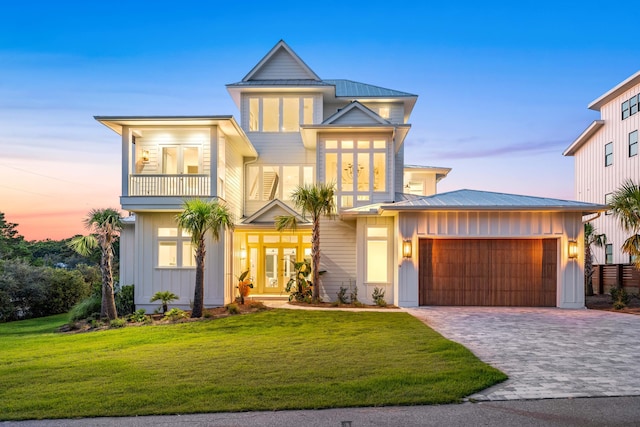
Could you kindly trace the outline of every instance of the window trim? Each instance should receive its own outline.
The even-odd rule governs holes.
[[[252,164],[247,167],[246,172],[246,188],[245,197],[247,201],[262,202],[268,202],[272,200],[277,199],[287,202],[291,200],[289,194],[284,194],[284,167],[298,167],[298,182],[297,186],[312,185],[315,183],[315,166],[312,164],[281,164],[277,165],[271,164]],[[273,199],[264,198],[264,168],[276,168],[278,179],[277,187]],[[308,176],[313,180],[310,182],[305,182],[305,172],[308,168],[312,168]],[[256,175],[252,180],[251,175],[252,171],[257,171]],[[251,197],[254,193],[257,197]]]
[[[610,143],[605,144],[604,149],[605,147],[605,160],[604,162],[606,167],[613,165],[613,157],[614,153],[613,146],[613,142],[608,142]],[[607,152],[609,147],[610,149],[610,153]]]
[[[313,123],[305,123],[305,100],[309,99],[311,108],[310,117],[312,122],[315,114],[315,96],[302,94],[281,95],[277,94],[265,94],[261,96],[248,96],[248,116],[246,124],[247,133],[284,133],[288,134],[300,132],[300,126],[304,124],[309,125]],[[264,120],[265,110],[263,101],[267,98],[277,100],[278,116],[278,130],[274,130],[264,131]],[[290,129],[285,131],[283,127],[285,122],[284,115],[285,110],[284,105],[284,99],[298,99],[298,113],[297,128]],[[256,109],[257,107],[257,129],[252,129],[251,108],[253,100],[257,100]]]
[[[613,197],[613,193],[606,193],[605,196],[605,202],[604,200],[605,205],[610,205]],[[612,210],[607,210],[605,213],[605,215],[610,215],[613,213]]]
[[[628,157],[633,157],[637,156],[638,152],[638,130],[637,130],[630,132],[628,138]],[[635,140],[632,144],[632,135],[635,135]],[[635,153],[632,153],[632,149],[634,149]]]
[[[606,244],[605,247],[605,264],[609,265],[612,264],[613,264],[613,244]]]
[[[365,279],[365,284],[386,285],[390,284],[390,271],[392,270],[389,265],[390,255],[389,257],[390,238],[390,234],[388,225],[366,225],[365,230],[365,254],[366,264],[364,273]],[[386,249],[385,253],[386,257],[385,270],[386,276],[386,280],[382,281],[375,280],[370,280],[369,275],[370,258],[369,257],[370,250],[369,246],[369,242],[384,242],[386,245]],[[384,235],[370,235],[369,230],[384,230]]]
[[[190,243],[195,252],[194,246],[191,242],[191,236],[185,233],[187,232],[176,225],[172,226],[158,226],[155,230],[156,241],[155,246],[156,255],[155,260],[155,269],[196,269],[196,263],[194,259],[193,265],[184,265],[184,252],[183,248],[185,243]],[[176,247],[176,265],[160,265],[160,247],[162,243],[174,243]],[[159,229],[176,229],[177,232],[175,236],[160,236]]]

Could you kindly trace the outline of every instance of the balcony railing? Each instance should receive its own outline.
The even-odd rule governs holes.
[[[129,196],[210,196],[210,179],[209,175],[195,174],[182,174],[178,175],[156,174],[138,174],[129,176]]]

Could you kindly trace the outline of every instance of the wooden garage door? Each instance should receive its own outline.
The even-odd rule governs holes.
[[[421,239],[419,246],[420,273],[419,278],[419,305],[518,306],[556,306],[557,256],[557,239]]]

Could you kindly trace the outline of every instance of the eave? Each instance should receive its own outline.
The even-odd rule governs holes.
[[[603,106],[615,98],[631,88],[636,85],[640,83],[640,70],[607,92],[589,104],[588,108],[596,111],[600,111]]]
[[[564,156],[573,156],[598,130],[605,124],[605,120],[596,120],[590,124],[581,134],[563,153]]]

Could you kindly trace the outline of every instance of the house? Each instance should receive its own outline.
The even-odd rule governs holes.
[[[638,141],[640,126],[640,70],[590,103],[587,108],[600,112],[600,118],[592,122],[568,147],[562,155],[574,157],[575,171],[575,198],[581,201],[604,204],[609,203],[613,193],[620,188],[625,180],[630,179],[634,182],[640,182],[640,162],[638,154]],[[596,264],[626,264],[631,262],[629,255],[620,250],[621,245],[630,236],[620,227],[617,219],[608,211],[592,221],[597,232],[607,235],[607,243],[605,248],[594,248],[593,252]]]
[[[404,164],[404,142],[410,129],[409,119],[418,95],[349,80],[322,80],[283,40],[279,42],[239,81],[226,86],[241,113],[239,122],[231,116],[131,117],[95,117],[121,136],[122,162],[122,209],[136,214],[126,221],[121,240],[121,283],[135,283],[135,305],[151,310],[150,297],[159,290],[169,290],[180,296],[177,305],[187,309],[193,292],[195,270],[190,235],[176,226],[175,217],[186,197],[219,198],[226,202],[236,218],[235,230],[226,232],[217,243],[208,241],[205,276],[205,306],[217,306],[233,301],[237,276],[248,268],[255,284],[252,294],[264,298],[282,297],[292,270],[292,262],[310,257],[310,224],[302,224],[296,231],[275,232],[274,218],[279,215],[298,215],[288,197],[297,186],[319,182],[336,182],[337,218],[321,221],[322,299],[334,301],[341,287],[356,289],[362,302],[371,302],[374,287],[385,289],[387,302],[408,307],[424,304],[493,305],[543,305],[575,308],[584,306],[581,258],[568,253],[582,245],[582,215],[603,209],[601,205],[466,190],[437,195],[437,183],[451,171],[447,168]]]

